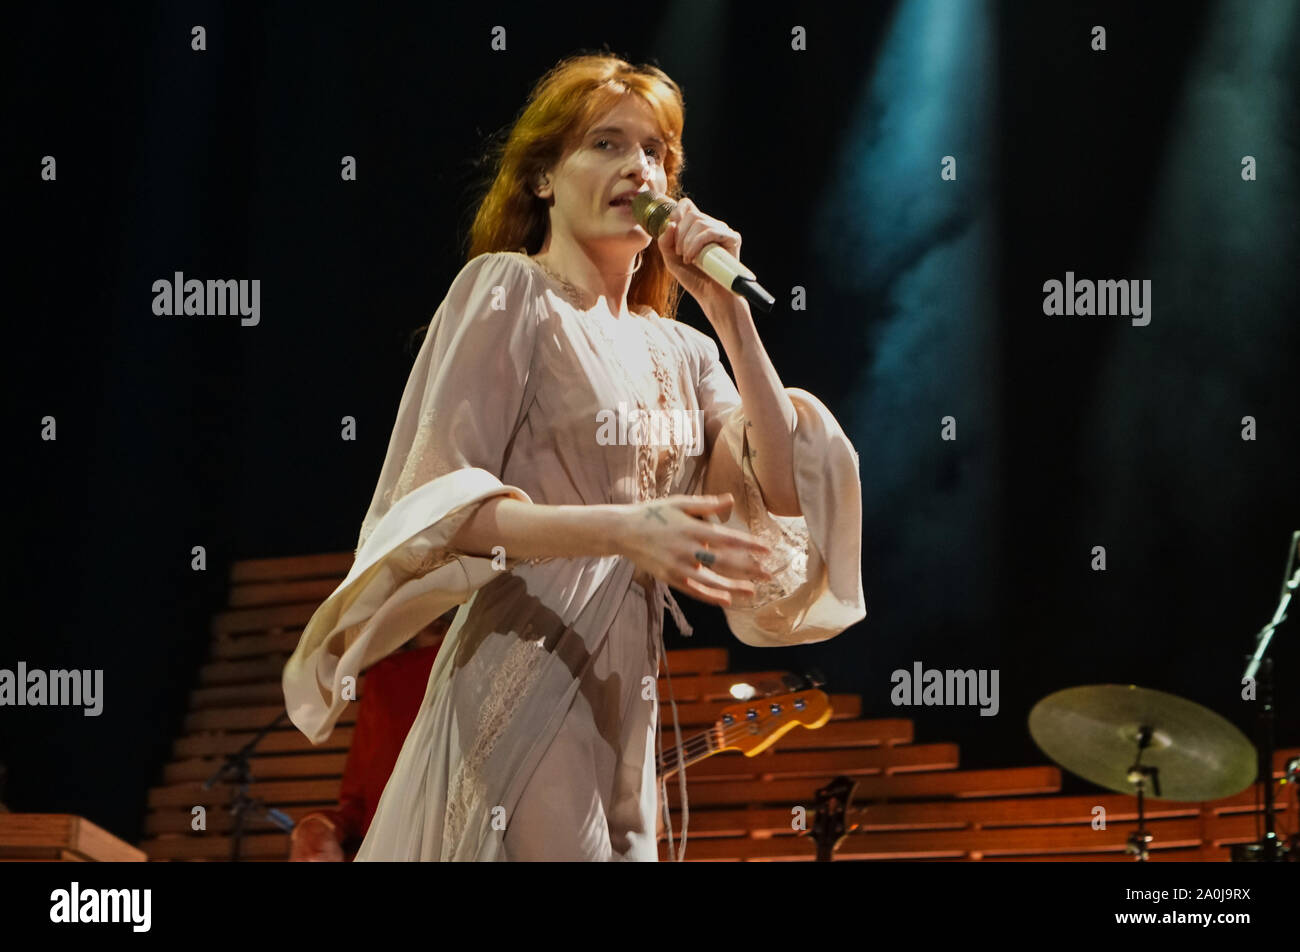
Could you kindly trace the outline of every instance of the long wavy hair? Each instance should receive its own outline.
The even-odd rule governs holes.
[[[531,189],[540,174],[560,161],[595,121],[627,95],[637,95],[649,106],[666,144],[663,162],[667,182],[666,195],[675,200],[682,198],[680,180],[686,164],[682,141],[684,102],[680,86],[658,67],[647,64],[636,66],[611,53],[580,53],[560,61],[538,81],[508,132],[489,147],[483,161],[490,171],[469,230],[465,263],[484,253],[524,249],[531,255],[540,251],[549,230],[548,204]],[[675,319],[682,289],[665,264],[654,240],[644,250],[641,264],[628,289],[628,307],[648,306],[667,319]],[[412,339],[428,328],[419,327]]]

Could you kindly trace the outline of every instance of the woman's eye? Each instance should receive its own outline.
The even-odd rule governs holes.
[[[647,154],[652,156],[657,161],[661,161],[661,156],[658,149],[651,145],[647,150]],[[598,148],[610,143],[610,140],[602,138],[594,141],[594,146]]]

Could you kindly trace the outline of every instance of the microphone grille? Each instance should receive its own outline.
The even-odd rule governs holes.
[[[637,193],[633,198],[632,205],[635,217],[645,230],[657,239],[661,234],[676,203],[664,196],[649,192]]]

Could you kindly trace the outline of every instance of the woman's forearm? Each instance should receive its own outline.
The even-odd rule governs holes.
[[[550,505],[529,503],[505,496],[495,496],[480,504],[474,514],[465,521],[450,541],[450,548],[462,553],[487,557],[497,554],[496,547],[501,547],[506,558],[517,559],[619,555],[627,508],[619,504],[569,505]]]
[[[705,312],[718,333],[732,365],[736,384],[749,425],[748,438],[751,465],[766,507],[773,514],[789,517],[803,515],[794,477],[793,435],[797,421],[796,411],[759,337],[748,302],[734,295],[726,294],[722,303]]]

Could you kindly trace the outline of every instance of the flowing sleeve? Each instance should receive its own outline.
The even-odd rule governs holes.
[[[283,672],[282,682],[289,719],[316,744],[324,743],[348,702],[356,698],[360,671],[397,649],[433,619],[466,600],[504,568],[509,571],[516,562],[503,553],[496,559],[466,554],[449,547],[454,534],[482,503],[499,494],[531,503],[524,490],[501,482],[509,446],[527,412],[531,361],[540,313],[536,275],[529,265],[510,253],[487,253],[464,265],[434,316],[405,387],[379,480],[361,527],[352,568],[337,590],[314,612]]]
[[[697,388],[707,455],[701,492],[707,495],[731,492],[736,502],[727,526],[750,532],[774,550],[763,566],[775,577],[758,583],[753,597],[737,596],[724,612],[731,630],[740,642],[759,647],[789,646],[827,641],[866,616],[860,564],[862,513],[858,455],[831,412],[819,399],[801,388],[785,388],[797,414],[793,440],[794,477],[801,515],[787,518],[768,511],[750,461],[747,420],[738,390],[721,362],[717,344],[708,336],[689,328],[698,349],[700,371]]]

